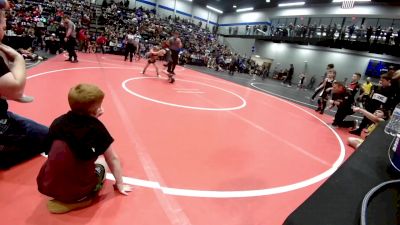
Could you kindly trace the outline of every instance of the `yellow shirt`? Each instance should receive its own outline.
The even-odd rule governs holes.
[[[361,133],[361,138],[363,138],[359,140],[361,140],[366,139],[368,136],[369,135],[373,132],[379,123],[372,123],[371,125],[364,129],[363,130],[362,135]]]
[[[375,129],[377,125],[378,124],[374,123],[372,124],[367,128],[368,134],[372,133]]]
[[[362,86],[363,90],[365,95],[369,95],[371,92],[372,86],[373,86],[372,82],[369,83],[369,85],[366,81]]]

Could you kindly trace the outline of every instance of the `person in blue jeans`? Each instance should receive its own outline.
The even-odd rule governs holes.
[[[0,43],[0,169],[6,169],[21,162],[31,158],[44,151],[46,147],[46,137],[49,129],[45,126],[23,117],[9,111],[7,100],[14,100],[20,102],[29,102],[33,100],[23,94],[26,81],[26,75],[25,62],[23,56],[19,54],[16,50],[4,44]],[[6,27],[6,21],[4,9],[0,9],[0,41],[3,39]]]

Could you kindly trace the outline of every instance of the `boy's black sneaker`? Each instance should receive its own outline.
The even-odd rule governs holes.
[[[359,129],[352,129],[354,130],[350,130],[349,133],[355,135],[360,136],[361,134],[361,130]]]

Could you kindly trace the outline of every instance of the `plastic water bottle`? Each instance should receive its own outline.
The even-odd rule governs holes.
[[[385,133],[389,134],[393,136],[395,136],[398,134],[400,134],[400,102],[396,107],[392,115],[392,116],[387,124],[384,129]]]

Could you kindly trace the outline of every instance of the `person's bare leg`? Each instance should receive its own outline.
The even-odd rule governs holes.
[[[140,73],[145,74],[146,71],[149,65],[149,63],[147,63],[142,72]]]
[[[156,64],[154,64],[155,70],[156,68],[157,77],[160,78],[159,71],[159,70]]]
[[[348,145],[354,148],[355,149],[357,149],[361,144],[363,142],[362,139],[358,138],[350,137],[348,139]]]

